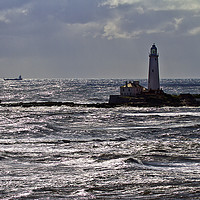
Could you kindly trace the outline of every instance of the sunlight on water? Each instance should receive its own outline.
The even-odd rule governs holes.
[[[199,137],[200,129],[200,107],[182,107],[146,108],[132,107],[102,108],[88,108],[80,107],[54,106],[52,107],[32,107],[28,108],[18,107],[0,107],[0,169],[1,173],[0,186],[0,199],[6,200],[19,199],[129,199],[199,199],[200,193],[200,161],[199,157],[200,141]],[[2,91],[0,97],[3,102],[58,101],[70,101],[82,103],[98,103],[108,101],[109,94],[118,94],[119,87],[125,80],[105,80],[47,79],[45,80],[25,80],[21,82],[1,82]],[[163,88],[173,93],[182,92],[186,93],[192,88],[192,93],[199,93],[200,85],[200,80],[162,80]],[[140,82],[146,84],[145,79]]]

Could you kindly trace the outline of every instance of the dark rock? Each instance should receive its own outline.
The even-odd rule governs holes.
[[[129,106],[148,107],[154,107],[173,106],[200,106],[200,101],[197,100],[200,95],[198,97],[197,95],[193,96],[192,94],[186,94],[174,95],[163,93],[157,94],[149,93],[145,93],[140,95],[132,97],[116,95],[111,95],[110,98],[109,103],[112,105],[124,105]]]
[[[132,97],[116,95],[111,95],[109,101],[109,103],[102,103],[82,104],[70,102],[30,102],[8,103],[1,103],[0,101],[0,106],[5,107],[36,107],[45,106],[49,107],[54,106],[61,106],[80,107],[84,107],[105,108],[111,108],[119,106],[124,106],[145,107],[154,107],[175,106],[200,106],[200,94],[196,94],[194,95],[190,94],[186,94],[174,95],[164,93],[156,94],[149,93],[145,93],[137,96]]]

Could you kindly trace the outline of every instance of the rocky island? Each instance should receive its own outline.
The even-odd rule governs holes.
[[[146,106],[149,107],[160,106],[158,107],[165,106],[200,106],[200,96],[199,94],[193,95],[195,94],[187,94],[173,95],[165,93],[160,87],[159,68],[159,63],[158,59],[159,55],[157,51],[157,48],[155,44],[153,44],[150,50],[149,57],[149,63],[148,84],[148,88],[146,88],[140,85],[138,81],[133,81],[128,82],[126,81],[125,85],[121,86],[120,89],[120,95],[110,95],[109,104],[112,105],[119,105],[138,106],[142,107]]]
[[[138,95],[133,97],[129,96],[111,95],[110,97],[109,104],[113,106],[116,105],[132,106],[143,107],[159,107],[170,106],[174,107],[183,106],[200,106],[200,94],[186,94],[174,95],[163,93],[161,94],[154,94]]]

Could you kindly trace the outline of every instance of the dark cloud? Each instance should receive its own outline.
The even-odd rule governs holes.
[[[0,3],[0,55],[1,77],[20,72],[25,77],[75,77],[124,78],[128,77],[143,78],[147,78],[148,56],[148,52],[152,43],[157,43],[160,54],[161,77],[198,77],[200,73],[198,65],[199,65],[198,56],[200,52],[199,42],[200,28],[200,2],[186,0],[184,5],[181,0],[174,1],[140,0],[47,0],[41,0],[37,1],[33,0],[2,0]]]

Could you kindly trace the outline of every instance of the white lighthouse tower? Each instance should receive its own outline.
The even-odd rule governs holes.
[[[160,86],[159,73],[159,69],[158,58],[159,56],[157,52],[157,47],[153,44],[150,51],[149,58],[149,67],[148,84],[148,91],[150,91],[159,92],[160,90]]]

